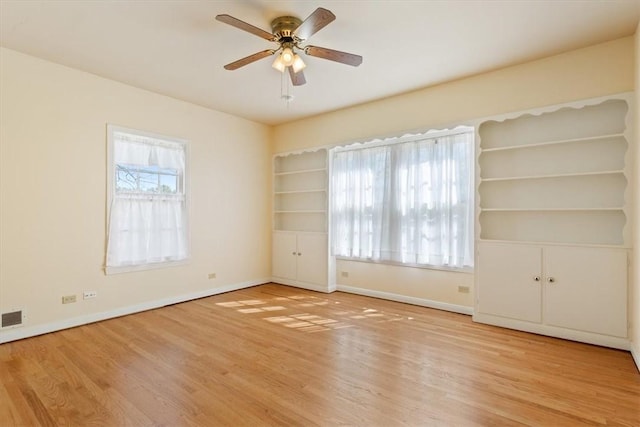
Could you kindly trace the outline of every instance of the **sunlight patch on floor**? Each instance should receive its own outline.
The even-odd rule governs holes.
[[[254,306],[268,304],[268,302],[261,300],[238,300],[240,301],[235,301],[216,303],[216,305],[228,308],[237,308],[237,311],[244,314],[278,311],[287,309],[284,307],[279,305],[260,307],[256,307]]]
[[[361,309],[341,310],[334,313],[335,317],[342,320],[337,320],[308,313],[263,317],[263,320],[284,326],[288,328],[306,332],[320,332],[357,326],[351,322],[360,320],[380,322],[392,322],[402,320],[406,318],[397,314],[385,313],[369,307],[362,307]],[[306,308],[311,309],[316,306],[326,306],[330,304],[329,300],[315,296],[297,295],[282,297],[275,297],[268,299],[249,299],[216,303],[216,305],[227,308],[231,308],[242,314],[253,314],[268,313],[285,310],[296,310],[300,308]]]
[[[317,332],[348,327],[354,326],[353,325],[345,324],[333,319],[325,318],[321,316],[305,313],[304,314],[288,315],[264,318],[264,320],[273,323],[280,324],[286,327],[308,332]]]

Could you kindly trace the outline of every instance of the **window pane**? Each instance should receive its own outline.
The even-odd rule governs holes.
[[[179,174],[177,170],[173,169],[164,169],[157,166],[145,166],[126,164],[116,165],[116,191],[134,192],[138,191],[148,193],[176,194],[179,193]]]
[[[177,176],[173,175],[160,175],[160,192],[165,193],[169,193],[173,194],[177,192],[178,184]]]
[[[116,190],[118,191],[123,190],[128,191],[137,190],[136,175],[136,171],[130,169],[122,165],[118,165],[116,169]]]
[[[139,172],[139,190],[145,192],[158,192],[158,174],[145,172]]]

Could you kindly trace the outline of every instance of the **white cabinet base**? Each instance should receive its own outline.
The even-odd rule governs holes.
[[[479,241],[477,245],[475,321],[556,337],[623,349],[629,349],[627,323],[627,250],[622,248],[590,247],[567,245],[541,245],[489,242]]]
[[[598,334],[573,330],[547,325],[511,319],[480,313],[475,313],[472,319],[476,322],[482,323],[543,335],[591,344],[614,348],[624,350],[630,350],[630,341],[626,338],[621,338]]]
[[[320,285],[306,282],[302,282],[297,280],[288,279],[277,277],[272,277],[271,279],[273,283],[275,283],[305,289],[325,293],[331,293],[337,290],[335,285],[331,286],[332,285]]]

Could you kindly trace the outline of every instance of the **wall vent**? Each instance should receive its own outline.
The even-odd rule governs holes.
[[[2,313],[1,318],[1,327],[4,328],[12,327],[21,326],[23,322],[23,311],[21,310],[10,312]]]

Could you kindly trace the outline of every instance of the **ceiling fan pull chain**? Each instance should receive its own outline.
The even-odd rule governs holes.
[[[286,77],[286,73],[281,73],[281,91],[280,89],[281,94],[280,96],[282,100],[286,101],[287,109],[289,108],[290,101],[292,101],[294,97],[290,93],[290,85],[288,77]]]

